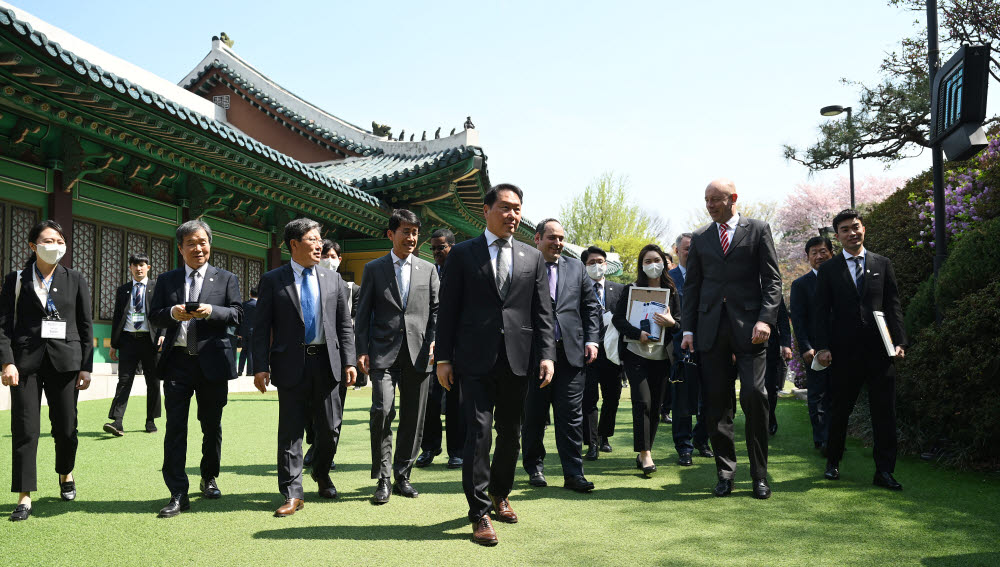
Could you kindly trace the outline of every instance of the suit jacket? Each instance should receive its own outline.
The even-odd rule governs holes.
[[[132,299],[132,292],[135,282],[131,279],[116,289],[115,296],[115,304],[112,321],[111,347],[117,350],[120,346],[120,338],[126,324],[126,317],[130,310]],[[147,318],[145,331],[149,331],[149,340],[155,345],[161,331],[155,328],[149,320],[149,313],[153,295],[154,285],[150,282],[145,289],[145,302]]]
[[[819,267],[817,279],[812,331],[815,340],[812,345],[817,351],[827,349],[836,352],[880,352],[887,358],[880,334],[877,329],[872,311],[876,310],[884,312],[889,331],[895,345],[905,347],[907,343],[897,285],[891,262],[886,258],[867,250],[863,285],[860,291],[856,286],[851,271],[843,254],[839,254]]]
[[[53,275],[50,291],[50,295],[62,320],[67,322],[66,339],[41,339],[41,324],[46,315],[45,309],[34,290],[34,266],[7,274],[0,290],[0,365],[15,364],[22,376],[38,371],[46,355],[57,372],[93,371],[93,341],[91,296],[88,284],[82,273],[59,265]],[[15,286],[17,277],[21,277],[21,290],[15,307]],[[17,309],[16,326],[13,319]]]
[[[235,347],[233,336],[241,323],[243,315],[239,284],[235,274],[208,264],[199,298],[200,303],[212,305],[212,313],[207,319],[192,319],[191,324],[195,325],[198,359],[203,374],[207,380],[230,380],[236,378]],[[176,305],[186,303],[185,290],[186,268],[183,266],[160,275],[155,288],[149,318],[155,326],[165,329],[165,339],[160,352],[167,354],[174,345],[181,323],[171,317],[171,309]],[[164,371],[169,356],[161,356],[159,360],[160,371]]]
[[[776,325],[772,325],[772,332],[769,340],[769,344],[776,340],[779,347],[791,347],[791,330],[789,320],[789,315],[783,297],[782,297],[779,303]]]
[[[589,277],[582,262],[573,258],[561,257],[556,265],[557,283],[556,299],[553,303],[554,315],[559,326],[562,341],[568,362],[574,367],[581,368],[585,366],[585,343],[600,344],[602,320],[602,309],[599,301],[593,290],[593,281]]]
[[[741,215],[727,253],[723,255],[717,224],[713,222],[697,230],[693,235],[686,267],[687,271],[683,293],[683,332],[694,332],[698,350],[707,351],[713,346],[718,330],[723,304],[727,306],[728,315],[746,330],[745,336],[736,337],[750,345],[752,335],[751,330],[757,320],[773,325],[776,323],[778,306],[781,298],[781,280],[769,224]]]
[[[252,343],[254,373],[270,371],[272,383],[279,388],[295,386],[304,379],[305,357],[305,328],[299,296],[295,286],[294,271],[289,263],[263,274],[259,286]],[[339,273],[316,265],[323,327],[333,380],[339,383],[343,378],[344,367],[356,365],[354,333],[350,313],[350,291]]]
[[[817,275],[810,269],[806,274],[794,280],[791,287],[790,296],[790,315],[793,329],[797,342],[799,353],[803,354],[813,348],[814,338],[812,331],[812,307],[815,299]]]
[[[603,313],[613,312],[618,302],[625,285],[605,279],[603,285],[604,299],[604,304],[600,309],[599,314],[601,325],[599,337],[601,346],[603,346],[603,342],[607,327],[604,323]],[[594,281],[588,278],[587,285],[593,290]]]
[[[355,343],[358,355],[369,355],[371,369],[387,369],[395,364],[405,335],[410,361],[418,371],[423,371],[428,365],[430,344],[434,342],[438,308],[439,279],[433,264],[412,255],[407,305],[404,310],[391,255],[387,254],[366,264],[363,271],[358,310],[362,315],[356,319]]]
[[[257,304],[257,299],[252,298],[242,303],[243,316],[238,333],[243,340],[249,342],[253,332],[255,321],[255,311]],[[250,347],[250,344],[245,344],[244,347]]]
[[[445,299],[439,308],[435,356],[437,361],[450,361],[458,374],[487,375],[495,365],[502,338],[512,373],[525,377],[531,365],[532,347],[540,359],[556,360],[552,303],[549,296],[547,272],[541,252],[517,240],[512,241],[510,274],[512,280],[506,297],[501,301],[485,235],[456,244],[450,251],[441,285],[441,296]]]

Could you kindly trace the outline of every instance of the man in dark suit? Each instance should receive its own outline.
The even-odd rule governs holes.
[[[768,431],[771,436],[776,434],[778,427],[776,416],[776,409],[779,391],[783,388],[787,371],[787,361],[792,358],[791,343],[791,331],[788,311],[783,298],[779,302],[776,325],[772,326],[766,354],[766,365],[765,384],[767,391],[769,408]]]
[[[147,276],[150,267],[148,257],[144,252],[130,256],[129,268],[132,278],[116,290],[109,358],[118,362],[118,383],[108,416],[111,421],[103,426],[104,431],[119,437],[124,436],[123,419],[138,363],[142,363],[147,390],[145,431],[151,433],[158,431],[153,420],[161,416],[160,387],[156,365],[157,340],[160,335],[148,321],[149,306],[153,295],[153,287]]]
[[[714,221],[694,233],[688,258],[684,292],[682,349],[691,351],[696,341],[700,354],[708,432],[715,452],[718,478],[714,494],[721,497],[731,493],[736,466],[736,456],[733,432],[734,407],[733,398],[732,360],[735,356],[741,383],[740,403],[746,417],[746,437],[753,483],[752,496],[761,499],[770,498],[771,491],[767,479],[768,404],[765,382],[766,347],[771,325],[775,325],[781,294],[781,280],[770,228],[767,223],[739,215],[736,209],[737,194],[734,184],[729,179],[717,179],[709,184],[705,193],[706,208]]]
[[[165,329],[165,338],[157,368],[163,380],[165,409],[167,414],[162,475],[171,495],[169,502],[159,513],[159,517],[172,517],[189,508],[188,490],[189,484],[185,468],[187,445],[189,410],[192,395],[197,397],[197,414],[203,432],[200,489],[205,498],[214,499],[222,497],[216,479],[220,471],[222,433],[221,418],[228,394],[228,381],[236,378],[234,333],[242,319],[242,306],[238,280],[234,274],[209,264],[212,239],[211,227],[198,218],[184,223],[176,231],[177,244],[185,265],[159,276],[150,307],[150,319],[154,326]]]
[[[425,467],[430,465],[435,457],[442,452],[442,442],[445,437],[448,454],[447,468],[453,469],[461,468],[463,463],[462,453],[464,448],[466,429],[461,404],[461,384],[456,382],[450,390],[445,390],[437,380],[436,376],[432,376],[428,398],[423,435],[421,443],[422,452],[415,462],[416,467]],[[437,273],[441,277],[450,250],[455,244],[455,234],[447,228],[439,228],[432,233],[430,243]],[[442,407],[444,415],[444,437],[442,433]]]
[[[589,447],[585,456],[586,460],[597,460],[600,452],[611,452],[612,448],[608,439],[613,436],[617,411],[621,395],[621,367],[608,359],[604,344],[605,333],[608,326],[604,316],[613,312],[619,300],[624,285],[606,279],[607,263],[607,252],[596,246],[591,246],[581,253],[581,260],[584,264],[589,278],[588,285],[592,287],[600,305],[601,323],[598,354],[594,362],[585,366],[585,384],[582,404],[584,420],[584,440]],[[598,407],[599,394],[602,401],[600,413]]]
[[[547,387],[553,375],[553,361],[556,357],[552,305],[543,257],[536,249],[515,240],[513,236],[521,220],[522,191],[514,185],[503,184],[490,188],[485,195],[483,209],[487,227],[483,235],[456,245],[449,255],[440,294],[447,299],[439,310],[435,355],[438,381],[449,390],[456,379],[461,381],[467,429],[463,469],[463,487],[469,506],[469,518],[473,525],[473,541],[483,545],[495,545],[498,538],[488,515],[494,509],[499,521],[513,523],[518,520],[507,499],[512,488],[519,447],[519,432],[527,387]],[[497,440],[492,462],[490,456],[494,418]],[[530,375],[534,373],[533,352],[538,369],[538,383]]]
[[[844,248],[842,253],[820,267],[817,277],[813,327],[815,355],[821,366],[830,366],[832,391],[832,416],[825,479],[839,480],[839,463],[844,451],[848,420],[863,385],[867,385],[874,440],[873,453],[876,466],[873,484],[892,490],[902,490],[902,485],[893,477],[897,448],[895,405],[895,359],[903,359],[907,342],[893,267],[889,259],[864,249],[865,226],[858,211],[848,209],[836,214],[832,223],[837,239]],[[889,357],[874,311],[882,312],[894,354]]]
[[[523,465],[532,486],[541,487],[548,486],[544,474],[544,442],[545,420],[552,406],[556,444],[563,471],[564,487],[582,493],[592,491],[595,485],[584,477],[582,454],[583,432],[582,400],[586,380],[584,370],[585,364],[590,364],[597,358],[601,324],[601,308],[582,261],[562,256],[565,234],[561,224],[555,219],[545,219],[536,226],[535,242],[548,270],[548,287],[555,317],[555,337],[556,347],[555,374],[549,387],[542,389],[528,388],[522,432],[523,442]]]
[[[391,214],[386,234],[393,244],[389,254],[367,263],[362,276],[356,331],[358,367],[372,379],[372,403],[370,411],[370,430],[372,457],[371,478],[378,481],[372,500],[373,504],[385,504],[390,498],[390,472],[393,477],[391,492],[413,499],[419,495],[409,482],[413,463],[419,451],[429,388],[429,366],[432,361],[438,306],[439,277],[434,266],[414,254],[419,237],[420,221],[410,210],[398,209]],[[398,385],[400,396],[400,422],[397,429],[395,456],[392,455],[392,423],[395,416],[395,390]]]
[[[702,409],[700,373],[686,371],[684,364],[675,363],[672,368],[672,383],[665,385],[674,391],[670,397],[673,405],[672,436],[678,456],[678,464],[685,466],[693,465],[693,454],[696,449],[701,457],[711,458],[715,456],[708,445],[708,436]],[[683,233],[674,241],[678,260],[677,266],[668,272],[676,287],[680,304],[684,304],[684,289],[688,258],[691,244],[692,233]],[[680,347],[680,341],[674,340],[674,360],[680,361],[683,354]],[[692,427],[692,414],[697,415],[697,424]],[[696,363],[701,358],[696,352],[692,354]]]
[[[241,347],[237,374],[242,375],[245,367],[247,375],[253,375],[252,348],[253,341],[252,337],[255,318],[255,310],[257,302],[258,289],[254,281],[254,285],[249,289],[250,299],[246,301],[242,304],[243,312],[243,320],[240,325],[239,332]]]
[[[301,217],[290,222],[284,228],[283,239],[291,254],[290,263],[268,272],[261,278],[255,318],[253,340],[254,384],[263,394],[272,380],[278,391],[279,414],[278,425],[278,485],[285,502],[274,512],[276,517],[288,516],[303,508],[304,493],[302,483],[303,460],[302,439],[307,417],[314,425],[316,438],[312,477],[317,483],[320,497],[331,499],[338,495],[329,473],[343,416],[343,399],[340,395],[342,381],[352,385],[356,377],[353,327],[350,317],[349,290],[338,273],[320,265],[322,246],[319,222]]]
[[[812,329],[812,307],[815,301],[817,275],[819,267],[832,257],[833,247],[829,238],[816,236],[809,239],[805,247],[807,259],[810,266],[809,272],[793,281],[790,294],[790,315],[799,351],[806,368],[808,411],[811,423],[814,445],[825,458],[829,436],[831,400],[829,378],[830,370],[813,370],[811,366],[815,353]]]

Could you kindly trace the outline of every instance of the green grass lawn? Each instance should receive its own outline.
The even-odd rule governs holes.
[[[590,496],[563,490],[550,427],[547,435],[549,488],[532,489],[520,468],[511,501],[521,520],[517,525],[496,524],[501,545],[486,549],[471,543],[459,470],[447,470],[440,456],[430,468],[414,470],[412,482],[422,495],[414,501],[395,496],[379,508],[368,503],[374,486],[369,477],[368,411],[370,390],[349,393],[342,441],[333,478],[341,496],[333,502],[318,498],[313,481],[306,479],[306,509],[289,518],[272,518],[273,510],[281,504],[276,477],[276,395],[231,394],[225,415],[220,501],[192,497],[192,510],[172,519],[157,519],[156,513],[169,497],[161,478],[163,419],[156,434],[141,432],[144,399],[133,399],[126,417],[126,437],[113,439],[101,431],[109,400],[80,403],[81,442],[77,462],[78,500],[70,503],[59,501],[51,437],[42,436],[39,452],[40,490],[35,495],[33,516],[25,523],[0,522],[0,557],[5,565],[311,565],[450,564],[747,565],[1000,565],[1000,478],[942,470],[915,459],[900,459],[896,475],[906,488],[898,494],[873,487],[871,451],[851,441],[838,483],[822,480],[823,461],[813,449],[804,402],[783,398],[778,409],[780,429],[771,442],[770,468],[774,495],[768,502],[751,499],[744,446],[738,444],[740,464],[734,494],[721,500],[709,493],[715,481],[714,461],[696,457],[694,467],[677,467],[668,425],[661,425],[654,452],[659,471],[652,479],[642,478],[634,468],[630,408],[625,391],[612,453],[586,465],[587,475],[598,487]],[[0,412],[3,448],[0,452],[0,475],[10,478],[10,411]],[[197,487],[200,432],[192,411],[188,464],[193,488]],[[1,512],[13,510],[13,494]]]

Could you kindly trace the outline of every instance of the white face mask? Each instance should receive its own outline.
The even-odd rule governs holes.
[[[340,259],[324,258],[319,262],[322,267],[336,271],[341,263]]]
[[[57,264],[65,254],[66,250],[66,244],[38,244],[36,247],[36,254],[39,259],[49,264]]]
[[[590,278],[595,281],[600,281],[605,275],[607,271],[607,265],[602,263],[594,263],[586,266],[587,273]]]
[[[655,262],[653,263],[643,265],[643,271],[648,277],[652,279],[659,278],[662,273],[665,265],[661,262]]]

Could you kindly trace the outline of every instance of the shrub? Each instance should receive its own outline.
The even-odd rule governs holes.
[[[1000,275],[1000,248],[996,244],[996,236],[1000,230],[1000,217],[987,222],[978,223],[964,234],[962,238],[950,248],[947,260],[939,272],[936,295],[943,309],[948,309],[953,303],[971,292],[981,289]]]
[[[934,278],[932,274],[928,279],[919,284],[905,311],[905,327],[908,338],[912,342],[922,329],[934,323],[936,319],[934,285]]]

